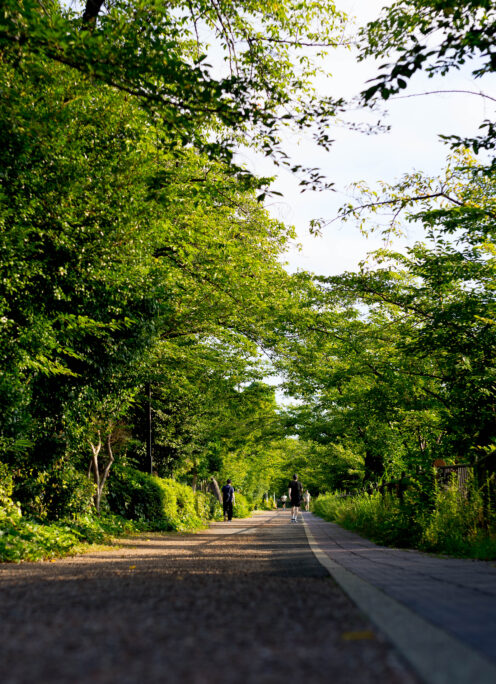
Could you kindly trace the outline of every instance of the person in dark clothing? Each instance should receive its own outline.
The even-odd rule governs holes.
[[[303,488],[301,482],[298,481],[297,474],[294,474],[292,481],[289,482],[288,489],[288,493],[290,498],[292,509],[292,515],[291,522],[297,522],[297,517],[301,503],[302,498],[302,494]]]
[[[226,484],[222,488],[223,503],[224,521],[231,521],[233,516],[233,508],[235,501],[235,496],[234,489],[231,483],[231,479],[228,479]]]

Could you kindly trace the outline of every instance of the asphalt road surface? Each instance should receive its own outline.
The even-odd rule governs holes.
[[[310,548],[303,523],[291,524],[288,510],[256,514],[248,519],[216,524],[197,534],[151,534],[125,539],[117,549],[50,562],[0,566],[0,681],[4,684],[37,684],[41,683],[148,684],[278,684],[282,683],[335,684],[417,684],[420,678],[382,630],[361,611],[335,581]]]

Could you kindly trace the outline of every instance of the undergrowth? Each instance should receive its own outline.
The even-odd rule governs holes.
[[[488,560],[496,559],[496,517],[491,503],[484,499],[473,483],[469,483],[467,491],[460,492],[455,484],[447,488],[435,488],[428,506],[420,492],[412,488],[406,492],[402,500],[391,494],[362,494],[346,498],[335,493],[321,494],[313,503],[313,511],[322,518],[339,524],[345,528],[359,533],[377,543],[388,546],[417,549],[452,556]]]
[[[145,531],[193,531],[204,528],[210,520],[222,520],[222,508],[213,495],[193,491],[189,486],[170,479],[164,479],[129,468],[116,469],[109,480],[109,487],[102,514],[98,517],[94,512],[51,521],[23,515],[20,505],[13,501],[13,481],[7,467],[0,463],[0,561],[14,562],[27,561],[38,561],[78,553],[88,549],[89,545],[109,543],[113,537]],[[248,516],[253,508],[242,494],[237,493],[234,515],[239,518]]]
[[[88,549],[89,545],[110,543],[111,538],[139,531],[143,529],[138,525],[115,516],[98,517],[88,517],[74,521],[69,520],[47,523],[23,518],[3,520],[0,531],[0,560],[5,562],[36,561],[59,557],[82,552]]]

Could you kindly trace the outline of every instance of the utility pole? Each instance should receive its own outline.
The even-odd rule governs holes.
[[[150,474],[153,474],[153,462],[152,439],[152,417],[151,394],[151,383],[147,383],[147,429],[146,433],[147,443],[147,458],[149,466],[149,470]]]

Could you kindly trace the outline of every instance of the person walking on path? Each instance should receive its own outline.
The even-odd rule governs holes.
[[[228,479],[226,484],[222,487],[223,505],[224,521],[231,521],[233,516],[233,508],[235,501],[235,496],[234,489],[231,483],[231,479]]]
[[[303,496],[303,500],[305,504],[305,510],[308,511],[309,511],[309,507],[311,496],[307,488]]]
[[[297,517],[301,503],[302,495],[302,484],[298,481],[297,474],[294,474],[292,481],[289,482],[288,489],[288,494],[291,502],[292,510],[292,515],[291,522],[297,522]]]

